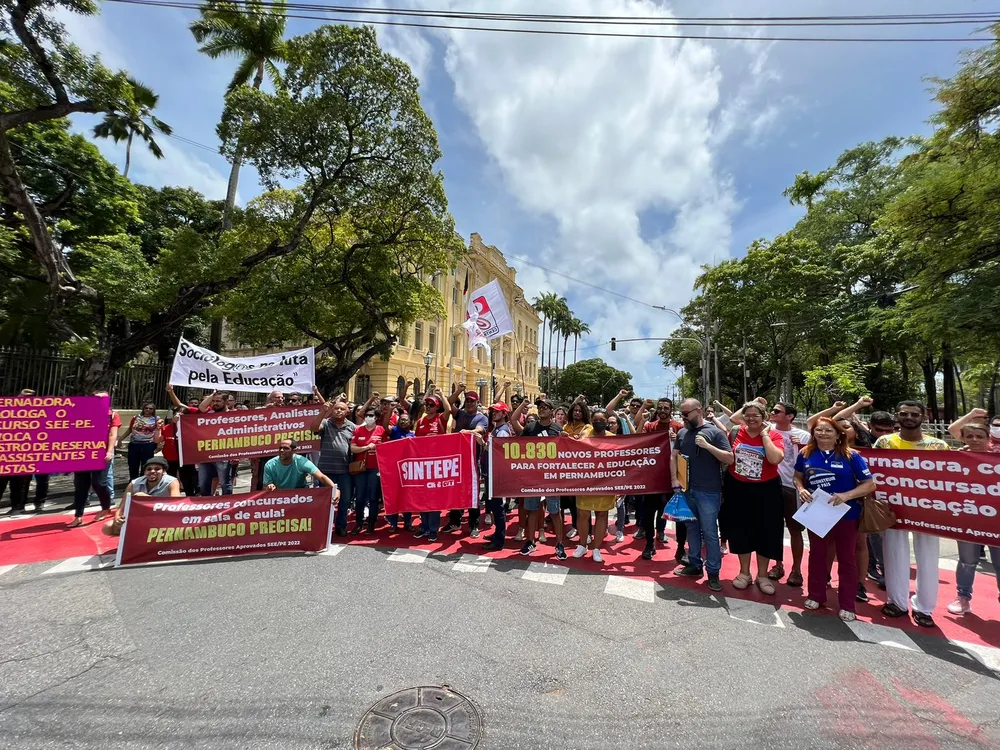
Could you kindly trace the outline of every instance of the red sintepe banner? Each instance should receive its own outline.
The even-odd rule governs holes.
[[[186,413],[179,417],[179,456],[181,464],[206,463],[277,455],[277,443],[284,439],[296,440],[296,453],[310,453],[320,450],[320,438],[312,433],[310,427],[321,409],[319,404],[228,411],[215,413]]]
[[[862,450],[877,485],[876,497],[888,501],[898,520],[893,528],[990,545],[1000,544],[1000,454],[951,451]]]
[[[401,512],[428,512],[477,507],[479,492],[479,477],[477,469],[475,435],[455,433],[453,434],[396,440],[378,445],[377,456],[386,515]]]
[[[495,497],[520,497],[558,495],[664,494],[671,492],[670,467],[670,439],[668,431],[580,440],[567,437],[501,438],[490,440],[490,496]]]
[[[333,488],[283,490],[213,497],[170,497],[132,496],[127,504],[126,521],[119,542],[115,566],[230,556],[296,552],[321,551],[327,548],[332,528]]]

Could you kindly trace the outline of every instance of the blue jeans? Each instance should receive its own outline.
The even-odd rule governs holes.
[[[199,484],[201,496],[206,497],[212,496],[212,479],[218,477],[221,490],[223,495],[232,495],[232,486],[230,469],[230,465],[228,461],[208,463],[200,463],[198,470]]]
[[[356,484],[355,507],[356,524],[360,527],[364,522],[364,510],[366,506],[369,511],[368,523],[369,527],[374,528],[378,513],[379,474],[377,469],[369,469],[355,476]]]
[[[91,471],[79,471],[74,473],[74,509],[76,518],[81,518],[84,514],[89,493],[92,489],[99,499],[102,510],[110,510],[112,503],[112,498],[110,494],[107,480],[108,474],[108,469],[100,469]]]
[[[437,534],[440,528],[440,522],[441,518],[439,510],[432,512],[421,512],[421,528],[426,530],[430,534]]]
[[[958,541],[959,562],[956,571],[957,595],[972,600],[973,584],[979,559],[982,544]],[[994,569],[1000,573],[1000,547],[991,545],[988,549]],[[1000,578],[998,578],[998,587],[1000,587]]]
[[[704,562],[704,567],[709,574],[717,575],[721,569],[721,552],[718,528],[718,517],[722,501],[721,493],[689,489],[686,494],[689,506],[696,517],[694,521],[686,522],[688,539],[690,565],[702,569],[703,561],[701,557],[703,535],[707,551],[707,558]]]
[[[341,474],[331,474],[327,476],[335,483],[339,491],[339,498],[336,512],[335,527],[338,532],[343,533],[346,531],[347,523],[347,515],[353,501],[355,484],[354,479],[354,475],[347,473]]]
[[[141,442],[129,441],[127,449],[127,461],[130,481],[138,477],[143,475],[144,471],[145,462],[152,458],[156,451],[156,444],[151,441],[147,442]]]

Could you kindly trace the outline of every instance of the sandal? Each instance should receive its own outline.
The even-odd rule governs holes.
[[[803,605],[805,609],[810,610],[817,610],[821,607],[820,603],[814,600],[810,599],[806,599]]]
[[[73,521],[68,524],[68,528],[73,528],[82,526],[85,523],[81,517],[76,517]]]
[[[785,576],[785,572],[782,563],[776,563],[767,574],[767,578],[773,581],[778,581]]]
[[[852,622],[856,620],[856,613],[846,610],[840,610],[839,615],[840,619],[845,622]]]
[[[757,576],[756,583],[761,592],[768,595],[775,595],[776,590],[773,582],[766,577]]]
[[[798,572],[793,571],[786,580],[786,585],[792,586],[797,588],[802,586],[804,582],[802,574]]]
[[[907,615],[907,611],[898,607],[896,604],[890,602],[883,606],[881,609],[882,614],[891,618],[899,618]]]
[[[914,622],[920,626],[930,628],[936,627],[932,616],[921,612],[914,611],[912,615]]]
[[[748,587],[752,580],[751,575],[744,573],[740,573],[733,579],[732,583],[733,587],[739,590],[743,590]]]

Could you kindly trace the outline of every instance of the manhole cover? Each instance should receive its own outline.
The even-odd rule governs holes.
[[[381,699],[363,717],[356,731],[354,741],[356,750],[471,750],[478,747],[482,734],[482,721],[479,712],[469,699],[447,687],[422,686],[405,689]]]

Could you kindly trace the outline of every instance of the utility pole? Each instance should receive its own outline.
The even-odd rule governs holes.
[[[715,382],[715,394],[718,399],[721,395],[721,390],[719,366],[719,359],[718,344],[716,343],[714,347],[714,360]]]
[[[743,334],[742,341],[742,360],[741,365],[743,380],[743,400],[744,404],[748,402],[747,377],[748,377],[746,341],[745,334]]]

